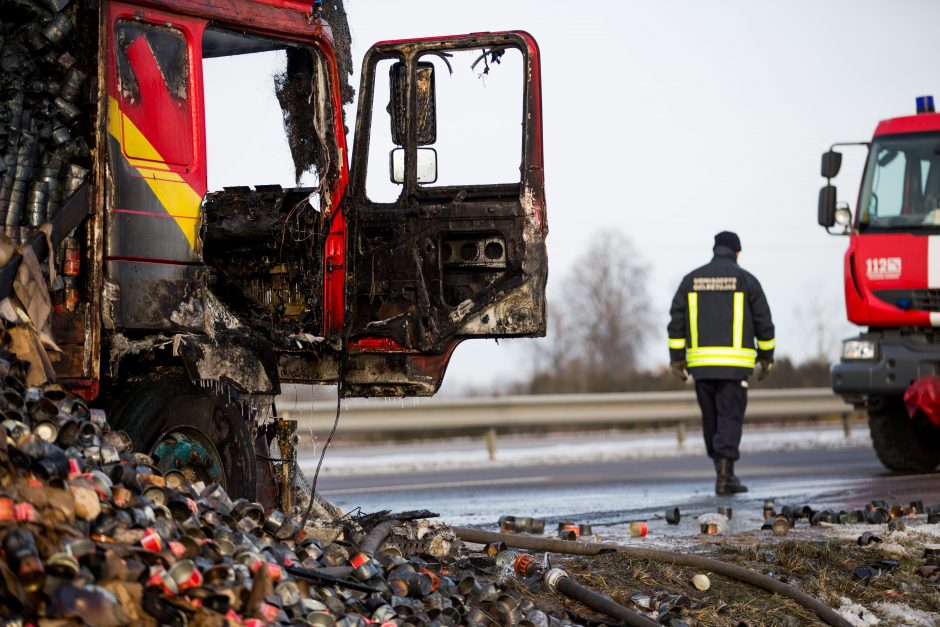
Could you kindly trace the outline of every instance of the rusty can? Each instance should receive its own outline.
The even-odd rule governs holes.
[[[628,531],[630,537],[645,537],[648,532],[648,526],[646,521],[633,521],[629,524]]]
[[[80,274],[81,262],[80,247],[78,239],[74,237],[68,237],[65,243],[65,253],[62,273],[67,276],[77,276]]]
[[[64,579],[73,579],[78,576],[79,570],[79,564],[76,558],[72,555],[66,552],[60,552],[52,555],[47,559],[45,569],[48,574],[52,576]]]
[[[715,523],[702,523],[700,526],[702,534],[711,535],[718,535],[720,532],[719,524]]]
[[[42,420],[33,423],[33,433],[43,440],[51,443],[56,441],[58,436],[58,427],[57,423],[51,420]]]
[[[159,552],[163,550],[164,546],[163,540],[159,534],[152,528],[148,528],[144,536],[141,538],[140,543],[145,550],[153,552]]]
[[[505,515],[500,517],[498,521],[499,527],[501,533],[513,534],[517,532],[517,522],[515,516]]]
[[[570,536],[574,536],[573,540],[580,538],[580,526],[577,524],[570,521],[563,521],[558,523],[558,533],[560,538],[565,539],[571,539]]]
[[[176,583],[179,590],[181,591],[202,585],[203,581],[203,576],[192,560],[188,559],[183,559],[178,561],[169,569],[168,573]]]
[[[545,532],[544,531],[545,523],[543,519],[531,517],[525,517],[523,521],[523,530],[528,533],[539,535]]]
[[[900,505],[894,504],[889,510],[889,515],[891,520],[899,518],[904,515],[902,509]]]
[[[867,519],[870,524],[884,524],[889,520],[890,514],[887,510],[879,506],[877,506],[868,511]]]
[[[37,522],[37,513],[34,507],[31,503],[19,503],[14,506],[14,514],[16,522]]]
[[[29,530],[20,527],[12,529],[7,535],[4,542],[7,560],[16,567],[17,579],[24,589],[31,593],[40,588],[45,578],[45,572],[36,545],[34,536]]]
[[[774,518],[772,525],[772,530],[774,535],[781,536],[787,535],[790,529],[790,520],[785,516],[779,515]]]
[[[63,300],[62,306],[66,312],[74,312],[78,309],[79,299],[78,287],[76,277],[66,276],[62,278],[64,283]]]
[[[431,592],[436,592],[442,583],[442,579],[438,574],[433,571],[426,568],[422,568],[419,572],[427,576],[431,583]]]
[[[0,522],[5,521],[11,521],[15,520],[15,507],[13,499],[3,495],[0,499]]]

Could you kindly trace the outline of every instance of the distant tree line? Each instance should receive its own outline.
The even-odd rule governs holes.
[[[549,309],[549,337],[534,345],[534,368],[530,379],[512,384],[505,392],[515,394],[583,393],[681,390],[689,386],[674,377],[665,365],[653,370],[640,368],[639,356],[648,343],[654,326],[660,322],[653,315],[647,288],[647,265],[628,238],[615,230],[594,235],[591,249],[579,258],[563,281],[562,298],[553,300]],[[753,388],[826,387],[830,384],[828,360],[821,356],[796,365],[787,357],[778,357],[772,375],[759,384],[754,376],[750,381]]]

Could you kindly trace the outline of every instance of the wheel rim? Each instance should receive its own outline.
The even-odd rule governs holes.
[[[221,458],[216,447],[208,436],[199,430],[188,427],[175,426],[160,436],[150,453],[157,461],[157,466],[164,474],[172,470],[179,471],[192,483],[200,481],[206,484],[217,483],[227,489]]]

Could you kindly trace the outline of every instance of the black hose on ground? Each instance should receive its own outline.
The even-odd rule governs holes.
[[[462,541],[477,543],[503,542],[508,546],[531,550],[589,556],[615,551],[633,559],[670,563],[711,571],[789,598],[815,613],[821,620],[834,627],[851,627],[851,623],[818,599],[787,584],[753,571],[717,560],[696,555],[683,554],[665,550],[626,546],[610,543],[582,543],[531,536],[497,533],[473,529],[454,527],[454,531]]]
[[[550,589],[587,606],[608,616],[619,619],[625,624],[631,627],[661,627],[658,623],[635,612],[615,602],[608,597],[592,590],[573,581],[565,571],[554,567],[545,574],[544,581]]]

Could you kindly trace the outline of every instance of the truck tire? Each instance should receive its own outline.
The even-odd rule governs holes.
[[[940,434],[930,426],[911,419],[901,397],[888,397],[879,409],[873,409],[868,412],[871,437],[878,458],[886,468],[896,471],[921,473],[932,472],[940,462]]]
[[[259,467],[252,430],[236,404],[227,402],[224,396],[193,385],[180,370],[152,374],[146,378],[125,384],[106,409],[111,428],[123,430],[129,434],[136,450],[153,455],[157,466],[163,472],[174,469],[182,471],[191,481],[218,482],[233,499],[242,497],[256,502],[258,496],[259,474],[263,484],[271,480],[269,464],[263,461]]]

